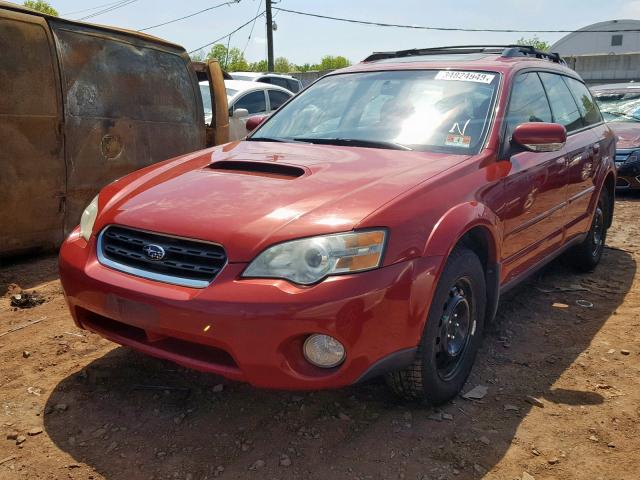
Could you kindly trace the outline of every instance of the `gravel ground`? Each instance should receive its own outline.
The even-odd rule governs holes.
[[[192,371],[133,352],[75,327],[66,309],[53,256],[32,258],[0,266],[0,479],[244,479],[566,479],[638,479],[640,475],[640,278],[636,267],[640,255],[640,195],[618,198],[616,218],[601,266],[593,274],[577,275],[557,262],[503,298],[497,319],[485,337],[483,348],[465,391],[484,385],[488,393],[478,401],[459,398],[437,410],[397,400],[380,381],[339,390],[308,393],[265,391]],[[36,296],[22,300],[28,308],[11,307],[11,296],[23,290]],[[577,304],[578,299],[593,303],[592,309]],[[38,323],[4,334],[34,320]]]

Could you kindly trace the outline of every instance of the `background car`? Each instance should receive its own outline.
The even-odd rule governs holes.
[[[598,104],[605,120],[618,137],[615,161],[618,172],[618,177],[616,186],[618,190],[624,190],[631,189],[640,190],[640,84],[634,83],[618,83],[592,87],[591,89]]]
[[[245,137],[248,133],[246,124],[249,119],[255,116],[267,116],[278,108],[294,95],[288,90],[279,86],[239,80],[224,80],[229,110],[229,141],[236,141]],[[205,117],[205,123],[210,124],[212,113],[208,86],[208,82],[201,82],[200,87],[203,98]]]
[[[230,73],[231,77],[236,80],[240,80],[266,83],[279,86],[287,89],[294,93],[298,93],[303,87],[300,80],[288,75],[270,73],[248,72],[235,72]]]

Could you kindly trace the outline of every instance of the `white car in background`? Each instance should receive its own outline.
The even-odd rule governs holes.
[[[282,87],[287,89],[294,93],[298,93],[303,87],[301,81],[292,76],[283,74],[250,72],[232,72],[228,74],[235,80],[240,80],[266,83]]]
[[[273,85],[256,82],[236,80],[225,80],[225,84],[229,109],[229,141],[239,141],[247,135],[246,123],[248,119],[254,116],[262,116],[269,115],[292,97],[293,93],[287,89]],[[208,82],[199,82],[204,105],[205,123],[210,124],[212,115],[211,99]]]

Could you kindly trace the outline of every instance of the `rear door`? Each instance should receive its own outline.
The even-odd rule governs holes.
[[[615,148],[613,144],[613,137],[603,123],[603,119],[592,96],[587,88],[582,82],[570,77],[563,77],[577,104],[583,120],[584,129],[589,131],[583,134],[585,141],[589,142],[584,159],[578,164],[574,164],[569,171],[568,185],[569,193],[568,211],[573,221],[568,225],[567,236],[572,237],[588,230],[590,226],[591,216],[591,206],[595,205],[595,195],[597,194],[596,179],[604,160],[615,155]]]
[[[511,167],[508,175],[504,182],[504,191],[507,202],[502,212],[504,229],[503,262],[505,281],[508,281],[524,272],[562,242],[566,205],[566,169],[563,151],[551,152],[531,152],[510,143],[510,139],[515,128],[522,123],[531,122],[551,122],[553,117],[543,86],[537,72],[524,72],[515,77],[505,120],[507,125],[506,130],[504,151],[510,162]]]
[[[291,98],[292,94],[286,93],[282,91],[273,89],[269,89],[267,90],[269,102],[269,111],[272,112],[278,109]]]
[[[564,150],[567,168],[567,204],[565,225],[570,232],[576,225],[585,218],[586,208],[593,190],[593,170],[594,154],[592,146],[596,142],[596,138],[591,129],[585,126],[579,107],[568,86],[564,76],[554,73],[542,72],[540,76],[546,91],[552,110],[554,122],[564,125],[567,131],[567,140]]]
[[[62,112],[59,74],[51,35],[45,20],[39,17],[0,9],[0,254],[6,254],[36,247],[54,248],[63,240],[63,228],[65,180],[64,139],[61,128]]]

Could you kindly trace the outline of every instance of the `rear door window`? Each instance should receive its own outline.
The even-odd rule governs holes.
[[[287,82],[287,79],[276,77],[271,77],[271,83],[278,86],[288,89],[289,89],[289,86]]]
[[[586,86],[577,80],[567,77],[563,77],[563,78],[573,95],[583,119],[585,125],[589,126],[597,124],[603,121],[602,117],[594,100]]]
[[[568,133],[578,130],[584,126],[580,112],[576,103],[569,89],[560,75],[543,72],[539,74],[545,88],[551,108],[554,122],[564,125]]]
[[[275,110],[279,108],[283,104],[292,96],[282,91],[276,90],[268,90],[268,94],[270,102],[270,106],[271,110]]]
[[[523,123],[532,122],[552,122],[552,115],[544,89],[537,73],[531,72],[517,76],[514,82],[510,101],[506,116],[507,130],[507,138],[510,138],[517,126]]]
[[[290,90],[295,93],[297,93],[300,89],[300,85],[298,81],[296,80],[287,80],[288,88]]]
[[[234,105],[234,109],[246,109],[250,115],[266,112],[267,110],[265,96],[265,92],[261,90],[249,93],[239,99]]]

